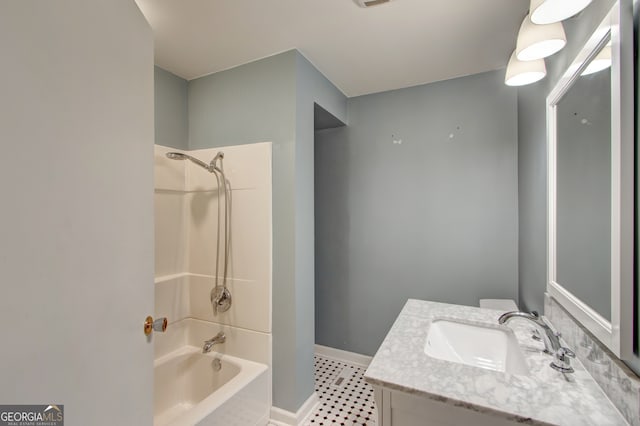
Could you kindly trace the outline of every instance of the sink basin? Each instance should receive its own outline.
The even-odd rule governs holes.
[[[425,354],[438,359],[465,364],[490,370],[505,372],[524,375],[528,374],[528,368],[521,349],[512,330],[465,323],[442,319],[434,319],[431,324],[424,349]]]

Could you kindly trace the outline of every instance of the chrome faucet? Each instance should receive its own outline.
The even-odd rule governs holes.
[[[224,333],[223,332],[219,332],[216,336],[210,339],[205,341],[203,346],[202,353],[207,353],[211,351],[212,350],[214,345],[223,343],[226,341],[226,337]]]
[[[573,373],[574,371],[570,364],[570,358],[575,358],[575,353],[561,344],[560,340],[561,334],[553,331],[549,326],[539,315],[536,311],[530,313],[514,311],[515,312],[508,312],[500,316],[498,320],[498,324],[506,324],[511,320],[515,318],[521,318],[526,319],[532,322],[540,329],[544,332],[542,339],[545,345],[544,353],[552,355],[556,358],[550,364],[551,367],[563,373]],[[534,338],[540,335],[534,333]]]
[[[545,346],[544,352],[548,354],[554,354],[557,350],[561,348],[561,344],[559,340],[560,335],[558,333],[554,333],[552,329],[545,323],[535,310],[531,313],[514,311],[515,312],[508,312],[499,317],[498,322],[500,324],[505,324],[515,318],[523,318],[532,322],[545,332],[543,339]]]

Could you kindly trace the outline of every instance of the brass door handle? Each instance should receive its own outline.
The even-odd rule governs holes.
[[[165,332],[168,324],[167,317],[159,318],[154,321],[152,317],[148,316],[145,320],[144,325],[144,334],[148,336],[154,331]]]

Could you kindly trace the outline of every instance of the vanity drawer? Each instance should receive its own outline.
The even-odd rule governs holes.
[[[400,392],[389,391],[390,412],[388,417],[389,425],[384,424],[381,426],[458,426],[463,425],[486,426],[512,426],[522,424],[485,413],[480,413],[471,409],[455,406],[448,403],[428,399]]]

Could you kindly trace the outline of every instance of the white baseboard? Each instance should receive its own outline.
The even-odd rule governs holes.
[[[320,403],[320,401],[316,393],[314,391],[311,396],[306,400],[296,413],[291,412],[274,406],[271,407],[271,423],[280,426],[297,426],[302,424],[307,417],[313,413],[316,408]]]
[[[343,361],[351,364],[355,364],[362,367],[367,368],[372,361],[372,357],[359,354],[342,350],[315,344],[315,353],[322,356],[340,361]]]
[[[269,426],[290,426],[286,424],[272,419],[270,419],[267,423],[266,425]]]

